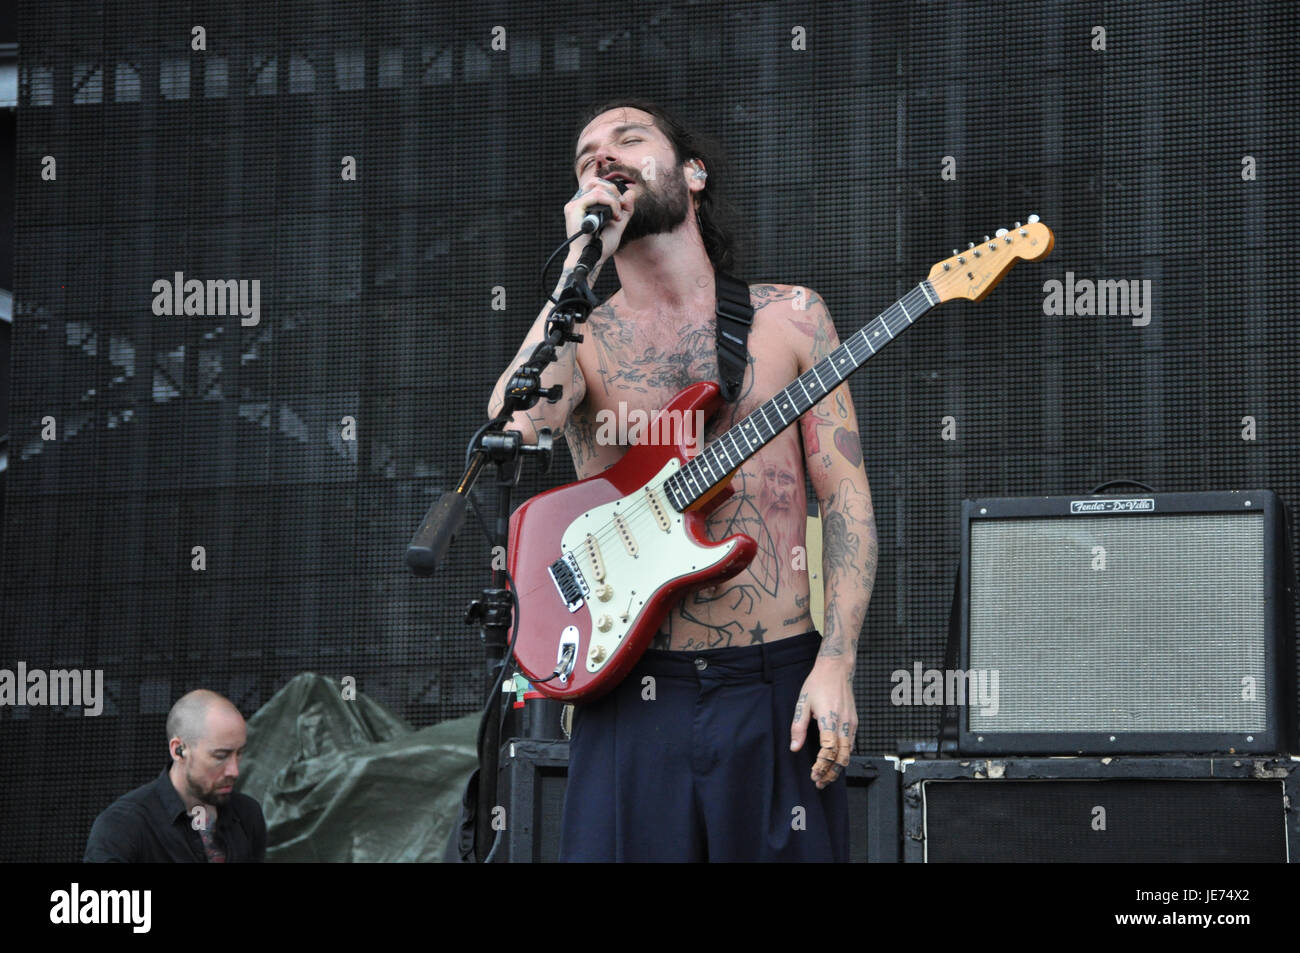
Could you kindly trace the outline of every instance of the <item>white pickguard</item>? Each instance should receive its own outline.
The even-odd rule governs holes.
[[[588,511],[569,524],[561,539],[562,552],[573,555],[582,573],[586,591],[585,604],[591,615],[592,629],[585,665],[588,672],[596,673],[612,659],[616,650],[636,623],[644,606],[662,587],[672,581],[719,564],[732,554],[737,542],[706,548],[695,543],[685,531],[683,515],[668,505],[660,486],[682,465],[675,457],[647,485],[660,503],[658,516],[644,489]],[[593,561],[586,541],[589,534],[597,538],[598,557]]]

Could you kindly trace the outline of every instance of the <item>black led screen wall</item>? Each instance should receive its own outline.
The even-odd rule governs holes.
[[[934,737],[940,710],[891,705],[892,671],[942,663],[964,497],[1083,493],[1106,479],[1138,478],[1165,492],[1270,486],[1293,508],[1300,502],[1300,325],[1295,316],[1296,7],[1277,3],[569,3],[533,4],[22,2],[16,289],[0,667],[103,669],[108,697],[100,717],[46,707],[0,708],[0,858],[77,860],[96,812],[165,766],[164,713],[185,690],[210,686],[250,715],[297,672],[345,676],[418,726],[473,711],[481,693],[482,649],[461,613],[485,582],[490,555],[471,518],[440,579],[414,579],[401,563],[405,545],[430,502],[454,480],[491,388],[539,309],[538,267],[561,238],[561,207],[573,191],[569,142],[578,108],[617,91],[655,98],[721,138],[733,157],[732,197],[747,221],[743,277],[808,285],[824,295],[843,337],[876,315],[956,248],[1037,212],[1057,235],[1050,259],[1016,267],[985,302],[947,304],[918,323],[852,381],[879,532],[880,562],[856,671],[860,754]],[[259,318],[155,315],[153,283],[175,276],[260,282]],[[1047,281],[1139,281],[1146,314],[1045,314]],[[564,450],[549,477],[528,472],[521,495],[573,478]]]

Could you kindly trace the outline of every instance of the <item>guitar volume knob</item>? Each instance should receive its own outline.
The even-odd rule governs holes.
[[[597,620],[597,628],[602,632],[608,632],[612,627],[612,620],[608,614],[604,614]]]
[[[613,591],[611,586],[607,584],[602,584],[596,591],[597,598],[601,601],[609,601],[613,595]]]

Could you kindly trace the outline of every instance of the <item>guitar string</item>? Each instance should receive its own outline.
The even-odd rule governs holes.
[[[868,324],[845,340],[841,346],[854,362],[854,369],[842,377],[818,399],[811,402],[808,408],[800,413],[765,440],[765,444],[794,423],[845,381],[872,357],[915,321],[906,307],[909,302],[917,306],[916,317],[920,316],[934,306],[922,285],[917,285]],[[684,463],[682,467],[654,487],[658,491],[675,475],[679,476],[711,451],[718,453],[714,449],[730,437],[734,451],[740,452],[738,437],[749,444],[749,438],[743,436],[742,429],[746,422],[752,420],[763,408],[777,400],[783,392],[797,408],[799,401],[789,389],[799,383],[808,392],[802,378],[811,374],[820,387],[825,388],[816,372],[816,368],[824,363],[833,355],[833,351],[809,371],[801,375],[758,407],[740,422],[721,435],[699,454]],[[614,522],[610,520],[590,533],[585,535],[577,550],[569,551],[562,550],[562,555],[573,554],[578,561],[587,535],[593,536],[598,546],[614,543],[622,545],[621,532]],[[636,501],[625,510],[620,511],[625,523],[635,518],[640,525],[640,517],[649,509],[650,504],[643,487]],[[887,334],[886,344],[874,348],[867,333],[878,321],[882,324]],[[897,333],[890,326],[890,318],[897,317],[900,312],[904,320]],[[861,357],[854,349],[854,338],[862,337],[861,345],[865,346],[866,350]],[[751,447],[750,454],[744,456],[737,468],[761,450],[761,445],[758,451]],[[700,466],[695,466],[694,474],[702,480],[707,479]],[[829,368],[831,373],[838,374],[832,362]],[[772,429],[765,415],[760,418]],[[919,296],[921,301],[908,301]],[[784,421],[783,415],[777,410],[778,416]],[[594,572],[594,563],[590,566]],[[668,496],[665,489],[663,495]]]
[[[763,408],[777,400],[783,392],[788,398],[797,408],[800,402],[789,389],[799,383],[807,394],[807,385],[803,383],[803,378],[811,374],[818,385],[827,392],[809,404],[809,408],[800,413],[765,440],[764,444],[793,424],[858,369],[885,346],[873,347],[870,342],[871,335],[866,334],[877,321],[882,324],[888,336],[885,344],[892,342],[902,330],[911,325],[915,320],[905,308],[908,303],[914,304],[917,308],[916,318],[934,306],[924,291],[923,286],[919,285],[871,322],[849,337],[843,344],[843,349],[853,361],[855,365],[848,375],[839,378],[831,388],[827,389],[816,374],[816,369],[827,361],[835,353],[832,352],[809,371],[797,378],[767,401],[738,424],[717,438],[701,453],[689,460],[677,471],[677,475],[681,474],[712,450],[716,458],[715,448],[722,444],[727,438],[731,438],[733,450],[741,453],[737,435],[749,445],[749,438],[743,435],[743,427],[747,421],[752,420]],[[593,536],[598,546],[615,544],[622,545],[621,532],[615,523],[611,520],[587,535]],[[635,520],[639,527],[643,521],[639,519],[651,505],[642,488],[639,498],[625,510],[621,511],[625,523],[631,531],[630,521]],[[897,317],[900,309],[905,322],[896,333],[890,326],[889,321],[890,317]],[[854,338],[862,337],[862,343],[869,352],[859,359],[859,353],[855,353]],[[586,535],[576,551],[561,551],[565,554],[572,553],[577,561],[582,559],[580,555],[585,547]],[[695,466],[695,475],[702,480],[707,478],[700,466]],[[673,475],[656,484],[655,490],[661,490]],[[751,446],[750,453],[741,460],[741,464],[758,452]],[[839,374],[831,361],[828,368],[831,374]],[[919,295],[923,298],[921,302],[909,301]],[[761,418],[772,429],[765,415]],[[781,420],[785,420],[778,408],[777,413]],[[588,563],[594,574],[594,564]]]
[[[746,424],[753,429],[752,420],[769,404],[773,404],[784,394],[795,407],[799,407],[799,398],[789,390],[797,384],[803,387],[807,396],[807,385],[802,381],[809,375],[825,393],[820,397],[810,403],[808,409],[796,414],[794,418],[764,440],[763,444],[767,443],[794,423],[834,390],[884,346],[877,348],[870,345],[870,337],[867,333],[876,321],[869,324],[845,340],[842,348],[854,363],[854,368],[846,375],[840,377],[834,362],[829,360],[834,355],[834,351],[807,372],[801,375],[763,404],[739,423],[717,438],[702,452],[689,460],[677,471],[678,475],[685,473],[688,467],[695,465],[694,473],[701,481],[708,479],[698,461],[704,459],[706,454],[712,453],[715,458],[718,452],[715,448],[722,446],[722,452],[729,458],[724,443],[730,437],[733,451],[742,456],[741,464],[757,453],[759,449],[754,449],[750,440],[743,432]],[[597,545],[616,543],[622,545],[621,532],[615,523],[611,520],[587,535],[594,536]],[[643,487],[639,498],[625,510],[621,511],[625,523],[640,516],[651,506]],[[889,313],[898,309],[898,304],[894,304],[877,318],[883,325],[888,337],[886,344],[893,340],[897,335],[889,325],[888,317],[897,317]],[[836,383],[827,389],[816,369],[823,366],[828,373],[837,376]],[[907,300],[921,290],[919,286],[901,300],[904,319],[909,326],[915,319],[909,317],[905,307]],[[865,352],[860,345],[856,350],[866,355],[862,357],[855,352],[854,339],[862,336],[861,345],[865,346]],[[661,490],[673,475],[671,475],[655,486],[655,490]],[[749,447],[748,455],[741,451],[740,440],[744,440]],[[770,431],[774,429],[764,414],[760,418]],[[784,420],[784,416],[777,407],[778,418]],[[761,433],[761,428],[753,428]],[[929,303],[926,298],[926,311]],[[709,489],[713,488],[715,484],[710,484]],[[900,332],[906,327],[900,327]],[[709,466],[710,472],[714,468]]]
[[[742,463],[759,451],[753,448],[751,439],[743,433],[747,425],[761,436],[763,427],[750,422],[757,418],[773,433],[764,440],[763,445],[793,424],[842,383],[934,305],[923,284],[919,284],[865,326],[850,336],[839,346],[810,369],[762,404],[745,418],[711,443],[706,451],[686,462],[677,478],[680,484],[688,479],[685,475],[688,471],[702,482],[711,482],[702,467],[707,466],[706,453],[713,451],[715,458],[719,447],[729,460],[730,455],[724,444],[729,438],[733,450],[740,454]],[[808,389],[804,378],[809,378],[826,392],[787,423],[779,408],[774,406],[774,411],[783,422],[780,429],[773,428],[764,410],[769,404],[774,405],[783,392],[797,408],[799,401],[792,389],[796,384],[804,388],[806,397]],[[853,368],[846,374],[841,375],[832,358],[838,350],[844,350],[853,363]],[[870,340],[880,333],[868,334],[879,321],[888,336],[885,344],[875,348]],[[835,384],[827,389],[821,380],[819,368],[837,377]],[[903,320],[896,332],[891,326],[890,321],[901,313]],[[749,448],[748,454],[740,449],[742,439]],[[913,306],[914,312],[908,312],[907,305]],[[854,343],[861,336],[861,343]]]
[[[868,334],[878,321],[887,334],[886,346],[919,317],[934,306],[923,285],[918,285],[871,322],[849,337],[839,346],[810,369],[762,404],[744,419],[714,440],[705,451],[685,463],[675,478],[682,489],[692,492],[689,483],[691,476],[711,487],[717,482],[709,454],[724,472],[734,469],[717,459],[720,451],[729,462],[731,454],[726,448],[726,442],[730,439],[732,450],[742,457],[741,464],[761,450],[764,445],[794,423],[839,386],[886,345],[873,346],[870,339],[880,333]],[[787,422],[776,403],[783,393],[798,408],[799,400],[792,388],[799,384],[808,393],[806,378],[815,382],[825,393]],[[854,365],[847,374],[842,374],[832,357],[842,349]],[[756,450],[746,428],[761,436],[764,428],[771,431]],[[783,423],[779,429],[772,426],[765,409],[770,405]],[[827,388],[820,377],[822,373],[835,376],[835,383]],[[901,313],[903,320],[896,332],[889,323]],[[915,309],[915,317],[906,309],[909,304]],[[741,446],[741,441],[749,448],[747,453]]]

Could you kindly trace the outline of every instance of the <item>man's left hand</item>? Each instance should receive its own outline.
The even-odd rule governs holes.
[[[851,669],[842,660],[831,657],[818,657],[803,685],[795,709],[791,733],[791,751],[801,751],[805,741],[809,724],[815,717],[819,736],[819,748],[817,760],[811,772],[811,778],[820,790],[843,774],[849,764],[858,722],[851,683]]]

